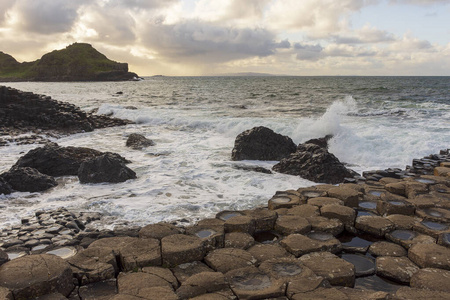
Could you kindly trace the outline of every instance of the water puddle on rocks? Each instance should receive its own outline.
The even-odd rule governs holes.
[[[428,228],[432,230],[440,231],[445,230],[449,228],[448,226],[440,223],[429,221],[422,221],[421,224]]]
[[[74,256],[77,252],[77,250],[75,248],[71,247],[64,247],[62,248],[61,248],[53,250],[46,252],[48,254],[52,254],[60,257],[64,259],[70,258],[70,257]]]
[[[396,206],[405,206],[406,204],[404,202],[398,201],[388,201],[389,204]]]
[[[391,232],[390,231],[389,235],[396,239],[402,240],[404,241],[411,240],[417,236],[417,233],[413,231],[409,230],[395,230]]]
[[[20,252],[7,252],[7,253],[9,260],[12,260],[27,255],[27,253],[22,251]]]
[[[442,213],[438,211],[433,208],[426,208],[422,210],[428,215],[432,217],[436,217],[438,218],[443,216],[443,213]]]
[[[375,274],[375,263],[373,259],[367,256],[362,255],[358,254],[341,254],[341,258],[351,263],[355,266],[355,276],[358,277],[371,275]]]
[[[377,203],[376,202],[368,201],[361,201],[363,202],[359,202],[358,206],[361,208],[366,209],[376,209],[377,205]]]
[[[446,232],[448,233],[445,233],[443,234],[441,240],[442,238],[442,244],[448,247],[450,246],[450,233]]]
[[[217,218],[222,219],[220,220],[226,221],[231,218],[237,216],[241,216],[242,214],[242,213],[234,211],[224,211],[217,214]]]
[[[426,184],[435,184],[436,182],[435,180],[422,178],[417,178],[419,179],[415,179],[415,181]]]
[[[356,278],[354,288],[365,289],[388,292],[391,293],[395,293],[402,285],[398,284],[394,282],[380,277],[375,275],[371,275],[373,276],[369,276]]]
[[[364,253],[367,251],[371,244],[380,240],[368,235],[364,235],[356,236],[352,234],[345,232],[345,233],[339,236],[338,239],[341,243],[346,252],[353,252]]]
[[[312,231],[307,234],[306,234],[309,238],[320,241],[327,241],[335,238],[332,234],[324,232],[318,231]]]
[[[32,252],[42,250],[48,247],[49,247],[49,245],[45,245],[41,244],[42,245],[38,245],[32,248],[31,251],[34,251]]]
[[[194,234],[200,238],[207,238],[215,234],[217,232],[211,229],[206,229],[199,231]]]
[[[376,190],[372,190],[368,191],[368,194],[378,197],[380,197],[383,192],[384,191]]]
[[[287,203],[291,202],[291,199],[288,197],[276,197],[269,200],[273,203],[281,204],[283,203]]]
[[[310,191],[306,191],[301,193],[302,195],[308,198],[314,198],[319,197],[323,194],[320,192]]]

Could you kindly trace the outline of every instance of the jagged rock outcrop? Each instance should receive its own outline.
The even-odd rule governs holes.
[[[78,175],[78,171],[82,163],[93,158],[95,158],[105,154],[105,153],[90,148],[78,147],[61,147],[55,143],[48,143],[47,145],[33,149],[19,159],[13,167],[29,167],[37,169],[40,172],[47,175],[55,176]],[[118,154],[110,153],[108,154],[123,163],[128,163],[130,162]]]
[[[249,130],[243,132],[236,137],[235,144],[232,153],[232,160],[236,161],[241,160],[253,160],[276,161],[283,159],[296,150],[296,146],[291,138],[276,133],[272,130],[266,127],[261,126],[259,127],[255,127]]]
[[[52,177],[41,173],[37,170],[33,168],[25,167],[16,167],[0,175],[10,185],[13,190],[24,192],[37,192],[44,191],[53,187],[57,185],[56,180]]]
[[[130,80],[139,76],[134,73],[128,72],[128,63],[120,63],[110,60],[104,55],[93,48],[90,44],[82,43],[75,43],[61,50],[55,50],[42,56],[41,59],[31,62],[19,63],[10,55],[0,52],[0,81],[119,81]]]
[[[136,173],[125,165],[122,160],[117,158],[114,154],[110,153],[105,153],[105,154],[82,163],[78,171],[78,176],[81,183],[100,183],[105,182],[116,183],[123,182],[129,179],[136,179]]]
[[[80,133],[78,132],[92,131],[97,128],[102,128],[116,126],[120,126],[132,123],[131,121],[90,114],[83,111],[78,107],[72,104],[55,100],[48,96],[40,95],[29,92],[24,92],[4,86],[0,86],[0,128],[4,131],[13,135],[16,133],[50,131],[63,134]]]
[[[301,177],[315,182],[336,184],[344,182],[345,178],[351,178],[358,174],[348,169],[341,163],[337,157],[327,151],[327,149],[311,143],[299,144],[296,152],[291,154],[288,158],[283,159],[277,164],[273,168],[274,171],[287,174],[300,176]]]

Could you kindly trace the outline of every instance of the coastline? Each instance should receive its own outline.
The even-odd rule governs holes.
[[[214,218],[202,220],[193,225],[183,226],[183,222],[150,224],[143,227],[121,227],[111,231],[97,231],[89,225],[103,216],[94,213],[74,214],[62,208],[56,211],[39,212],[33,217],[23,219],[21,225],[13,226],[9,232],[2,229],[3,247],[14,259],[0,267],[0,279],[23,259],[45,259],[51,254],[63,257],[60,262],[72,271],[76,284],[66,295],[57,288],[46,293],[59,292],[70,299],[84,299],[81,295],[101,296],[107,299],[133,299],[138,296],[147,299],[155,299],[154,290],[168,299],[257,299],[281,297],[276,299],[295,299],[303,297],[321,298],[336,294],[342,299],[356,296],[383,299],[419,299],[425,297],[447,297],[450,293],[447,286],[438,286],[435,281],[447,280],[450,271],[450,156],[447,149],[438,154],[415,160],[417,173],[410,169],[404,179],[391,177],[400,170],[368,172],[366,182],[323,185],[278,192],[268,201],[267,207],[243,211],[223,211]],[[153,284],[152,292],[145,290],[154,277],[162,272],[173,279]],[[439,166],[431,168],[433,158],[439,158]],[[417,167],[419,162],[428,163],[428,169]],[[137,275],[145,278],[133,283]],[[431,251],[435,258],[431,260],[427,254]],[[113,263],[108,262],[111,255],[116,258]],[[19,292],[7,284],[13,294]],[[24,255],[32,248],[32,255]],[[434,174],[424,175],[432,169]],[[5,281],[0,281],[0,286],[5,286]]]
[[[395,168],[366,172],[339,185],[319,184],[311,187],[276,192],[264,206],[245,210],[219,212],[215,218],[203,219],[192,225],[187,219],[169,223],[155,223],[141,227],[124,225],[111,230],[96,230],[95,223],[106,217],[98,213],[75,213],[64,208],[48,211],[37,211],[34,216],[23,217],[20,224],[2,229],[0,237],[0,295],[6,299],[26,299],[43,296],[49,299],[143,299],[294,299],[334,297],[338,299],[393,299],[449,298],[450,291],[444,281],[450,278],[450,154],[448,148],[439,153],[416,159],[403,170]],[[26,274],[35,274],[33,280]]]

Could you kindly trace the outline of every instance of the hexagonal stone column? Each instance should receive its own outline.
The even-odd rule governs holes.
[[[422,268],[437,268],[441,269],[450,270],[450,249],[436,244],[416,244],[411,247],[408,252],[408,257],[415,263]]]
[[[203,242],[198,237],[180,234],[174,234],[176,235],[165,236],[161,241],[163,265],[170,266],[174,267],[180,264],[196,261],[201,261],[205,254],[205,247]]]
[[[225,273],[232,270],[246,267],[254,265],[257,261],[249,252],[241,249],[233,248],[224,248],[222,249],[217,249],[211,252],[205,257],[205,261],[210,267],[218,272]]]
[[[353,287],[355,282],[355,269],[354,265],[340,258],[335,255],[328,252],[313,252],[315,253],[306,254],[298,259],[309,268],[316,274],[325,278],[333,285],[338,285],[342,286]]]
[[[68,263],[61,258],[54,255],[43,254],[41,255],[32,255],[21,257],[6,263],[0,267],[0,285],[9,289],[13,294],[15,300],[24,299],[30,299],[55,292],[68,296],[74,288],[72,276],[72,272]]]

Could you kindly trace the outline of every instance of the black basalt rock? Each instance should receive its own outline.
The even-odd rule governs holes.
[[[103,155],[104,153],[93,149],[81,147],[61,147],[55,143],[49,143],[43,147],[39,147],[32,150],[18,160],[14,166],[15,167],[32,167],[44,174],[52,176],[78,175],[78,170],[83,162],[96,157]],[[117,154],[110,154],[123,163],[128,163],[129,161]]]
[[[140,134],[135,133],[131,133],[133,134],[130,134],[126,142],[126,146],[136,150],[151,146],[154,146],[155,144],[152,140],[148,139],[144,136]]]
[[[52,177],[41,173],[37,170],[33,168],[25,167],[24,168],[18,167],[13,167],[7,172],[1,175],[10,186],[11,186],[13,190],[24,192],[37,192],[44,191],[57,185],[56,180]]]
[[[78,171],[78,176],[81,183],[100,183],[104,182],[115,183],[123,182],[129,179],[136,179],[136,173],[125,165],[122,160],[118,159],[113,153],[107,153],[100,156],[84,162],[81,165]]]
[[[336,184],[344,182],[345,178],[352,177],[359,174],[346,168],[333,154],[329,153],[326,149],[315,144],[308,143],[299,145],[296,152],[291,154],[289,157],[282,160],[272,168],[274,171],[292,175],[296,175],[314,182]]]
[[[8,194],[12,193],[13,191],[11,187],[8,182],[7,183],[1,175],[0,176],[0,195],[3,194],[7,195]]]
[[[272,129],[261,126],[259,127],[255,127],[249,130],[243,132],[236,137],[235,144],[232,153],[232,160],[236,161],[243,160],[255,160],[274,161],[278,161],[289,156],[293,152],[296,150],[296,146],[290,137],[275,133]]]

